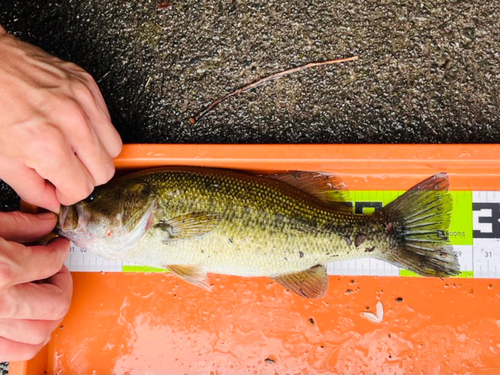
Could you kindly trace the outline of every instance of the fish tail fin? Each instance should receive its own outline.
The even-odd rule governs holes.
[[[448,190],[449,180],[446,173],[438,173],[415,186],[397,199],[383,208],[380,213],[386,226],[386,230],[396,244],[383,254],[382,258],[391,263],[417,273],[423,276],[436,276],[440,277],[457,275],[460,271],[460,267],[457,256],[446,234],[451,221],[452,197]]]

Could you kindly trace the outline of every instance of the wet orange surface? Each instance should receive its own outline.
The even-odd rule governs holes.
[[[73,273],[75,287],[72,308],[46,349],[32,362],[11,364],[11,373],[56,373],[179,374],[211,374],[379,373],[384,374],[455,373],[500,374],[500,284],[498,280],[331,276],[329,292],[322,300],[308,300],[294,295],[270,279],[209,275],[214,287],[212,294],[167,274]],[[308,146],[152,146],[127,146],[115,163],[121,169],[144,168],[148,166],[191,164],[245,169],[272,170],[301,169],[337,171],[352,189],[407,189],[423,178],[440,171],[449,171],[453,190],[497,190],[500,185],[500,145],[474,146],[352,146]],[[373,323],[361,317],[361,312],[374,311],[379,300],[385,312],[382,322]]]
[[[165,274],[94,274],[74,273],[76,301],[61,328],[56,331],[49,348],[48,373],[182,374],[331,373],[378,373],[391,374],[414,373],[499,373],[500,366],[500,283],[485,280],[361,277],[330,277],[330,287],[326,297],[320,300],[309,300],[293,295],[278,284],[264,278],[248,279],[211,275],[214,291],[210,293]],[[364,311],[374,311],[377,300],[382,302],[385,314],[382,323],[372,323],[359,315]]]

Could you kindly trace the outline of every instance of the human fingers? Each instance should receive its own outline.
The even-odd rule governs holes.
[[[26,202],[49,210],[58,213],[60,205],[54,186],[43,178],[34,170],[24,165],[11,160],[2,162],[2,157],[0,157],[0,175],[5,182],[12,187],[21,198]]]
[[[10,242],[0,238],[0,289],[4,289],[8,287],[33,281],[46,279],[60,272],[63,265],[69,253],[69,240],[62,238],[57,238],[51,241],[45,246],[37,246],[27,247],[18,243]]]
[[[122,142],[118,133],[112,124],[110,115],[103,97],[97,84],[90,74],[80,67],[72,63],[61,61],[61,68],[70,73],[71,81],[72,79],[71,88],[74,96],[90,121],[90,123],[106,150],[110,157],[114,157],[118,156],[122,148]]]
[[[65,127],[66,137],[73,151],[79,160],[85,167],[92,177],[95,186],[103,184],[110,180],[114,174],[115,169],[112,159],[95,132],[95,126],[92,125],[92,120],[94,123],[101,123],[108,120],[94,105],[92,108],[80,103],[65,113],[68,117],[62,121],[67,124],[73,122],[76,126],[69,128]],[[90,98],[86,97],[86,100],[93,100]]]
[[[72,73],[73,77],[88,86],[92,93],[96,101],[96,103],[103,112],[108,119],[111,120],[111,117],[108,110],[104,99],[97,84],[93,78],[92,75],[79,66],[73,63],[66,61],[58,60],[62,70],[64,70]]]
[[[21,243],[28,243],[36,241],[48,234],[53,230],[57,222],[57,216],[53,213],[45,213],[36,215],[32,214],[23,213],[17,211],[13,212],[0,212],[0,237],[1,237],[8,241],[13,241]]]
[[[21,343],[4,338],[0,336],[0,361],[26,361],[32,359],[42,348],[44,344],[33,345]]]
[[[98,101],[96,98],[96,92],[92,98],[95,103],[91,103],[86,97],[87,102],[82,101],[82,108],[87,112],[93,128],[99,139],[102,143],[111,159],[112,158],[116,157],[121,153],[123,144],[121,139],[117,131],[113,126],[109,117],[109,113],[105,104],[97,107],[95,105]],[[100,96],[99,90],[96,85],[95,91],[96,89]]]
[[[16,285],[6,290],[0,298],[1,303],[0,310],[0,318],[7,319],[21,319],[59,321],[67,314],[70,306],[72,293],[72,280],[69,272],[62,272],[57,274],[55,279],[51,278],[52,283],[28,283]]]
[[[66,136],[59,126],[46,124],[38,129],[36,139],[32,140],[32,148],[26,152],[24,157],[26,166],[34,170],[44,179],[49,181],[55,186],[57,199],[61,204],[70,205],[87,197],[92,191],[95,185],[94,180],[90,173],[71,147]],[[81,122],[83,126],[88,126],[85,119],[79,118],[75,116],[73,123]],[[67,108],[62,108],[61,111],[65,116],[69,112]],[[77,128],[81,127],[78,123]],[[70,116],[63,119],[71,118]]]
[[[60,289],[69,300],[71,300],[73,289],[73,283],[70,271],[64,264],[59,272],[47,279],[47,283],[48,282],[54,285]]]
[[[0,337],[20,343],[35,345],[43,344],[49,339],[52,332],[58,327],[62,320],[49,321],[45,320],[12,319],[0,319]]]

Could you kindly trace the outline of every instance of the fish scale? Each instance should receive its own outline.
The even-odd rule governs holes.
[[[177,168],[173,167],[142,172],[119,179],[108,185],[96,189],[96,196],[89,202],[80,202],[72,208],[64,208],[60,220],[61,233],[75,242],[108,258],[129,260],[149,266],[167,268],[184,279],[209,289],[206,277],[207,272],[240,276],[265,276],[272,277],[298,294],[313,298],[322,296],[327,288],[326,262],[365,257],[379,258],[425,275],[444,276],[457,273],[459,265],[447,239],[439,237],[439,231],[447,230],[450,222],[451,198],[447,191],[448,179],[445,174],[436,175],[418,185],[382,210],[372,215],[359,215],[347,211],[343,203],[329,201],[327,192],[336,186],[326,175],[313,172],[304,172],[262,177],[230,171],[204,168]],[[423,209],[433,215],[421,216]]]
[[[355,237],[355,233],[362,232],[371,233],[367,217],[341,214],[323,207],[319,207],[302,195],[284,185],[272,188],[264,184],[259,185],[260,189],[256,190],[252,179],[238,179],[209,173],[192,175],[191,173],[179,172],[145,176],[144,179],[154,191],[168,190],[176,186],[190,186],[174,198],[159,194],[162,199],[159,204],[166,208],[167,219],[191,212],[209,212],[222,213],[217,228],[199,238],[183,241],[175,241],[169,244],[167,254],[163,251],[164,245],[159,239],[163,233],[157,228],[150,229],[151,237],[145,236],[137,250],[137,256],[150,259],[149,253],[151,246],[159,247],[158,256],[153,266],[164,267],[169,264],[200,264],[207,272],[218,273],[228,273],[224,270],[231,269],[232,274],[242,276],[266,276],[299,271],[334,259],[345,259],[363,256],[364,248],[355,247],[354,242],[350,247],[345,241],[346,236]],[[344,229],[343,234],[336,231],[319,229],[333,222]],[[317,224],[313,226],[304,223],[304,218]],[[370,246],[377,246],[373,241],[366,241]],[[298,251],[302,251],[305,255],[301,258]],[[235,251],[239,253],[236,258]]]

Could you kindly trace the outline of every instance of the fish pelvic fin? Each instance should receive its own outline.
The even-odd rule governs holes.
[[[272,278],[293,292],[302,297],[310,298],[314,299],[323,297],[328,289],[328,278],[326,266],[319,264],[303,271],[272,277]]]
[[[414,272],[423,276],[434,276],[441,277],[457,275],[461,271],[457,256],[446,234],[450,226],[452,206],[453,206],[452,197],[448,190],[449,182],[447,173],[438,173],[415,186],[397,199],[383,208],[380,213],[388,235],[395,241],[396,245],[392,245],[388,251],[381,255],[381,259]]]
[[[200,287],[208,291],[212,291],[212,288],[209,283],[207,274],[200,266],[186,265],[167,265],[166,267],[174,274],[180,278],[190,283]]]

